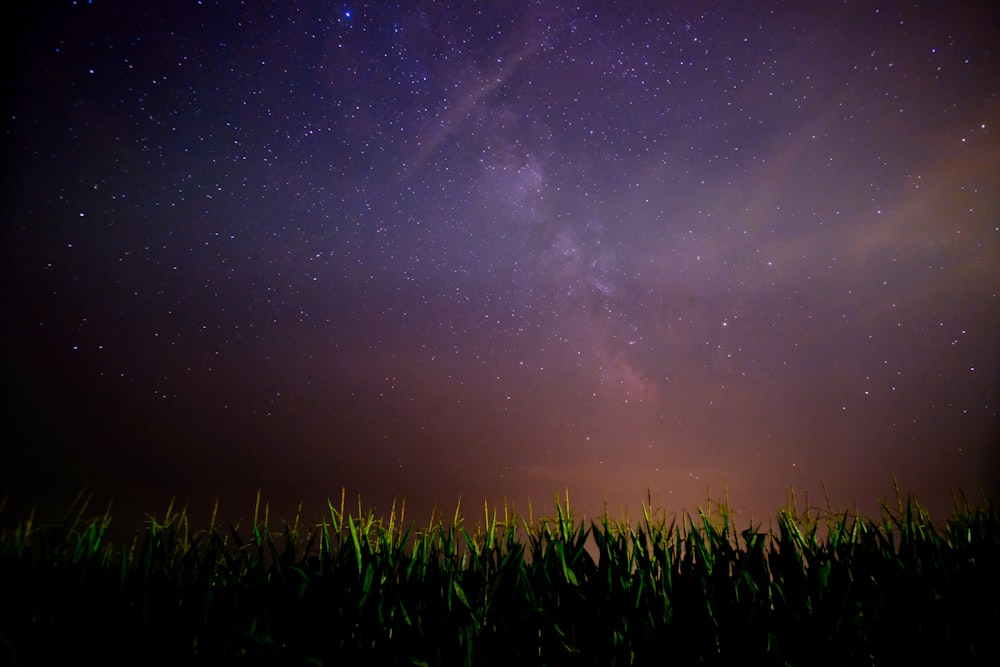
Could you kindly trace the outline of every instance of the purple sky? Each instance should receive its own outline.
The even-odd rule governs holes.
[[[727,486],[741,521],[771,517],[791,488],[816,503],[873,511],[898,483],[943,514],[954,491],[997,498],[1000,457],[1000,18],[986,3],[627,3],[283,3],[97,2],[61,3],[7,29],[11,55],[4,117],[3,334],[8,434],[0,462],[0,485],[16,503],[61,506],[83,487],[127,518],[163,511],[172,495],[205,513],[217,497],[226,516],[247,515],[258,487],[284,513],[302,499],[311,515],[344,487],[380,513],[404,497],[411,517],[462,501],[475,518],[484,498],[547,511],[564,489],[587,516],[651,500],[669,511],[692,509]]]

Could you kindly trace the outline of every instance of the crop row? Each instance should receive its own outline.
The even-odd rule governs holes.
[[[556,500],[554,515],[534,521],[484,506],[483,521],[470,531],[458,509],[448,522],[438,519],[419,529],[392,510],[387,518],[345,511],[343,493],[339,505],[329,501],[324,520],[303,529],[298,518],[272,532],[266,504],[246,526],[217,524],[214,512],[208,529],[191,530],[185,510],[150,519],[132,541],[116,548],[107,535],[111,515],[86,516],[86,501],[78,501],[59,522],[37,526],[31,516],[0,533],[0,659],[27,664],[68,664],[96,651],[109,663],[181,664],[398,665],[585,665],[735,664],[808,665],[989,664],[1000,655],[1000,521],[994,507],[957,503],[951,517],[937,526],[915,499],[886,506],[878,519],[831,512],[799,516],[789,508],[766,530],[751,526],[739,531],[727,506],[671,518],[644,507],[641,521],[575,521],[567,501]]]

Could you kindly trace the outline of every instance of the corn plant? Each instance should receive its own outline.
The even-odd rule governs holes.
[[[273,522],[269,505],[258,496],[249,522],[218,523],[218,502],[206,529],[193,530],[185,509],[169,504],[163,517],[150,516],[131,540],[115,546],[109,537],[110,509],[89,515],[89,499],[81,494],[61,517],[46,523],[32,513],[0,530],[0,657],[23,664],[68,664],[85,646],[114,662],[132,662],[138,654],[151,664],[354,664],[418,665],[565,664],[624,665],[709,663],[878,665],[937,661],[982,664],[1000,656],[995,630],[1000,624],[1000,518],[990,503],[980,507],[958,498],[951,516],[937,525],[915,498],[883,504],[880,518],[832,511],[798,513],[792,503],[766,530],[761,524],[738,527],[727,502],[677,516],[643,505],[641,520],[577,519],[566,496],[555,501],[553,514],[538,519],[484,503],[478,523],[468,525],[459,505],[446,519],[434,513],[425,527],[405,523],[405,504],[393,505],[387,517],[347,506],[343,490],[337,503],[330,500],[320,521],[303,526],[301,505],[292,522]]]

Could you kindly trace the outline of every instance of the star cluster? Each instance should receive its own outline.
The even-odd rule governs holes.
[[[279,502],[316,501],[345,487],[382,506],[402,496],[418,512],[464,497],[544,501],[567,487],[589,514],[651,498],[669,510],[691,507],[728,485],[736,506],[770,513],[792,488],[827,492],[843,506],[887,495],[894,477],[933,506],[948,508],[952,491],[995,494],[997,477],[1000,305],[1000,93],[997,14],[984,6],[755,3],[348,3],[121,3],[72,1],[10,29],[14,55],[5,119],[4,325],[11,439],[1,483],[24,495],[71,496],[82,485],[137,505],[175,494],[207,506],[217,497],[247,499],[258,488]]]

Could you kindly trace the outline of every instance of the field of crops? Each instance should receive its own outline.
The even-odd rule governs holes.
[[[316,525],[283,524],[272,528],[266,505],[259,503],[247,525],[217,523],[195,530],[182,510],[149,520],[131,543],[115,545],[108,539],[109,513],[90,515],[82,499],[53,525],[38,525],[31,517],[3,526],[0,549],[0,664],[41,665],[78,664],[92,656],[102,664],[393,665],[679,665],[702,664],[808,665],[1000,664],[1000,520],[993,506],[958,503],[951,517],[935,523],[915,500],[897,500],[875,519],[828,511],[782,511],[765,526],[737,526],[726,504],[676,518],[644,507],[637,524],[605,517],[595,522],[575,521],[567,500],[557,500],[552,515],[535,520],[486,506],[475,524],[456,511],[425,526],[406,525],[395,507],[386,518],[346,507],[343,494]]]

